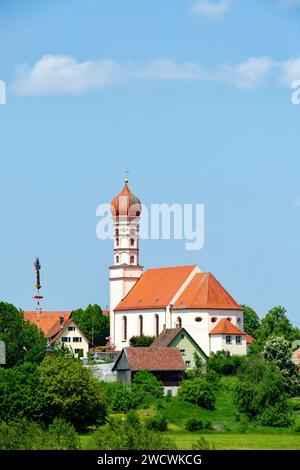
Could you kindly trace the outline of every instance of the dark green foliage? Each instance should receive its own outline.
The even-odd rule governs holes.
[[[75,322],[82,331],[89,339],[93,345],[98,346],[104,346],[106,342],[105,338],[109,336],[109,315],[103,315],[102,310],[99,305],[89,305],[85,310],[81,309],[75,310],[72,312],[72,316]]]
[[[4,340],[6,347],[6,367],[11,367],[24,363],[22,362],[40,363],[44,358],[46,351],[46,340],[42,332],[38,330],[36,326],[24,320],[22,312],[18,310],[12,305],[4,302],[0,302],[0,340]]]
[[[150,347],[153,342],[155,338],[153,337],[155,336],[148,336],[142,335],[140,336],[132,336],[129,341],[130,346],[135,347]]]
[[[74,450],[79,449],[79,438],[74,429],[70,424],[63,420],[57,419],[46,429],[41,425],[37,423],[29,421],[24,418],[18,421],[13,421],[7,424],[3,422],[0,425],[0,450]]]
[[[45,397],[41,389],[39,374],[36,364],[27,363],[8,369],[0,369],[0,419],[6,422],[24,417],[34,420],[43,420],[46,403]]]
[[[98,388],[104,392],[105,399],[109,405],[110,409],[115,412],[125,413],[130,410],[134,410],[140,406],[144,399],[143,393],[139,393],[139,390],[133,390],[130,385],[125,385],[119,382],[105,383],[107,382],[98,382]]]
[[[132,383],[132,388],[137,391],[147,396],[156,397],[154,398],[159,398],[163,396],[163,386],[162,382],[157,379],[151,372],[144,370],[134,373],[134,377]]]
[[[93,435],[93,439],[92,448],[99,450],[176,450],[176,444],[171,440],[160,433],[155,432],[148,429],[138,421],[134,419],[134,425],[132,425],[132,418],[121,421],[113,421],[104,426],[100,427]]]
[[[159,432],[163,432],[167,431],[167,420],[165,416],[161,415],[157,415],[157,416],[150,418],[147,420],[146,421],[146,428],[153,431]]]
[[[45,419],[52,421],[56,417],[61,417],[73,424],[76,428],[80,429],[92,424],[104,422],[106,415],[106,405],[103,396],[99,390],[89,370],[83,366],[80,361],[69,357],[54,357],[46,357],[38,368],[40,376],[41,389],[46,401],[46,414]]]
[[[185,425],[185,429],[190,432],[195,432],[201,430],[203,430],[205,426],[203,422],[200,418],[195,417],[191,417],[193,418],[188,419]]]
[[[260,326],[260,320],[256,312],[250,307],[245,305],[241,305],[244,311],[243,318],[244,324],[244,328],[243,326],[244,331],[250,335],[255,338],[257,337],[257,332]]]
[[[209,442],[206,438],[202,437],[199,440],[193,444],[192,449],[193,450],[215,450],[215,446],[214,444]]]
[[[207,363],[207,370],[214,370],[217,374],[229,376],[227,375],[234,375],[237,371],[241,365],[244,359],[244,356],[240,356],[236,355],[231,356],[229,352],[225,351],[219,351],[212,354]]]
[[[292,423],[290,407],[288,401],[283,380],[281,374],[276,366],[257,359],[254,365],[249,362],[249,372],[245,366],[240,376],[244,381],[239,384],[236,388],[235,395],[235,402],[239,412],[243,413],[251,420],[257,419],[262,424],[266,426],[280,426],[284,427],[288,426]],[[252,379],[256,378],[256,381]]]
[[[263,319],[261,323],[261,327],[259,330],[259,337],[261,341],[264,341],[271,336],[283,336],[286,340],[291,341],[298,339],[300,339],[300,330],[294,327],[288,318],[286,314],[286,309],[280,306],[271,309],[266,315]]]
[[[183,380],[178,391],[178,397],[183,400],[190,402],[207,409],[212,410],[215,408],[215,395],[213,387],[210,383],[203,379],[195,379],[189,380]]]

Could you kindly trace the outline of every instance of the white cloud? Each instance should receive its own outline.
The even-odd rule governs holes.
[[[153,60],[147,63],[128,62],[122,63],[112,60],[105,59],[97,61],[89,61],[79,62],[71,56],[45,55],[31,67],[24,66],[19,69],[15,80],[11,87],[13,92],[18,95],[72,94],[81,93],[90,89],[100,89],[109,85],[123,82],[152,80],[169,81],[222,81],[243,89],[251,89],[260,85],[267,76],[275,63],[271,58],[252,58],[240,64],[222,66],[213,70],[209,70],[196,63],[180,63],[169,59]]]
[[[290,86],[292,82],[296,80],[300,80],[300,57],[298,57],[298,58],[286,60],[281,63],[281,79],[285,85],[286,85]]]
[[[191,8],[192,13],[198,16],[213,19],[218,19],[222,17],[228,10],[231,4],[231,0],[222,0],[218,1],[200,0],[194,4]]]

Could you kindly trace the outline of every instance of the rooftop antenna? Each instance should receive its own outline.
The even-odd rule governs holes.
[[[34,263],[34,269],[36,273],[36,284],[35,286],[37,290],[36,295],[33,297],[36,301],[36,312],[40,314],[42,312],[42,308],[41,307],[40,302],[43,298],[43,297],[40,293],[41,286],[40,281],[40,273],[41,267],[40,262],[38,257],[37,257]],[[39,322],[39,315],[38,317],[38,324]]]

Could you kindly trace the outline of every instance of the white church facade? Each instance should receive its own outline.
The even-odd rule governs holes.
[[[139,224],[141,213],[141,201],[129,190],[127,178],[124,187],[118,196],[112,201],[111,206],[114,228],[114,264],[109,268],[110,298],[110,341],[115,350],[120,351],[129,345],[129,341],[132,336],[144,335],[157,337],[164,329],[184,327],[208,357],[212,351],[226,350],[233,354],[245,355],[247,353],[246,334],[243,330],[243,309],[222,286],[211,273],[202,272],[197,265],[172,267],[144,270],[139,263]]]

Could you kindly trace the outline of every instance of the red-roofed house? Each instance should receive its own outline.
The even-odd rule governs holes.
[[[232,320],[225,318],[221,319],[209,333],[210,339],[210,352],[216,352],[222,350],[228,351],[232,354],[245,355],[247,352],[246,333],[233,324]]]
[[[243,310],[240,306],[211,273],[201,271],[197,265],[169,267],[165,268],[149,269],[143,273],[143,268],[139,263],[139,220],[142,207],[138,198],[130,191],[126,179],[124,188],[119,195],[113,199],[111,207],[114,226],[114,261],[110,269],[110,333],[111,341],[118,352],[129,345],[129,341],[132,336],[148,335],[157,337],[165,329],[184,328],[207,356],[218,347],[223,347],[224,340],[226,348],[234,354],[246,354],[246,339],[243,329]],[[227,335],[221,331],[218,335],[209,333],[218,325],[223,328],[225,319],[236,331]],[[231,336],[232,341],[226,343],[226,336]],[[219,341],[218,336],[225,339]]]
[[[25,320],[36,325],[44,334],[48,342],[48,346],[52,346],[54,343],[59,344],[63,343],[69,347],[76,357],[86,357],[89,350],[89,340],[81,331],[73,320],[70,311],[66,312],[61,311],[49,312],[44,311],[40,312],[34,311],[24,311],[23,314]]]

